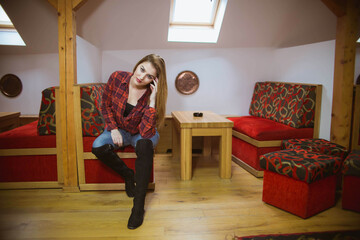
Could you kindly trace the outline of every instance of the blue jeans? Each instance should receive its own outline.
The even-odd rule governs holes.
[[[104,128],[104,132],[95,139],[92,146],[93,148],[97,148],[102,146],[106,144],[111,144],[116,149],[120,147],[114,144],[111,136],[111,132],[105,129]],[[143,138],[139,133],[134,135],[132,135],[128,132],[124,130],[119,128],[120,134],[122,135],[123,141],[123,146],[126,146],[131,145],[135,148],[138,140],[143,139]],[[156,134],[151,138],[149,139],[152,141],[154,148],[158,143],[160,137],[158,131],[156,131]]]

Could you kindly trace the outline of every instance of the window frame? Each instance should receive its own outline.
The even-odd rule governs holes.
[[[214,15],[212,19],[211,23],[194,23],[188,22],[184,23],[178,22],[173,22],[175,0],[171,0],[170,9],[169,23],[168,32],[168,42],[182,42],[205,43],[217,43],[222,23],[224,17],[227,4],[228,0],[216,0]]]

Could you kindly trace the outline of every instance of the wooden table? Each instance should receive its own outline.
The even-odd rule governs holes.
[[[0,132],[2,132],[10,130],[19,126],[20,125],[20,121],[19,116],[20,116],[20,112],[0,112]]]
[[[180,146],[181,172],[181,180],[191,180],[192,176],[192,136],[220,136],[220,144],[219,148],[220,152],[220,160],[219,165],[220,173],[220,177],[227,179],[231,178],[231,162],[232,140],[232,132],[233,122],[221,116],[209,111],[203,111],[203,117],[194,117],[192,111],[176,111],[172,113],[173,121],[173,151],[174,157],[178,157],[179,151],[179,144]]]

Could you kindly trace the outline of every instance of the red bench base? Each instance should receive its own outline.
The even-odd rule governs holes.
[[[360,183],[360,177],[355,176],[351,176],[345,175],[343,179],[343,183],[342,202],[342,208],[345,209],[352,210],[358,212],[360,212],[360,187],[359,189]]]
[[[265,170],[264,172],[263,191],[263,200],[264,202],[303,218],[307,218],[312,216],[335,205],[336,175],[333,175],[315,182],[309,184],[305,182],[293,179],[289,177]]]

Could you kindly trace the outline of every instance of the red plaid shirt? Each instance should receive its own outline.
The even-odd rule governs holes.
[[[150,88],[145,92],[143,96],[139,99],[137,104],[129,114],[127,117],[124,117],[124,112],[125,110],[129,92],[129,84],[132,73],[127,72],[117,71],[111,75],[106,86],[102,97],[101,112],[105,120],[107,130],[109,131],[119,128],[127,131],[133,135],[139,133],[140,133],[143,138],[150,138],[155,135],[156,131],[155,127],[156,123],[156,109],[149,107],[148,103],[151,92]]]

